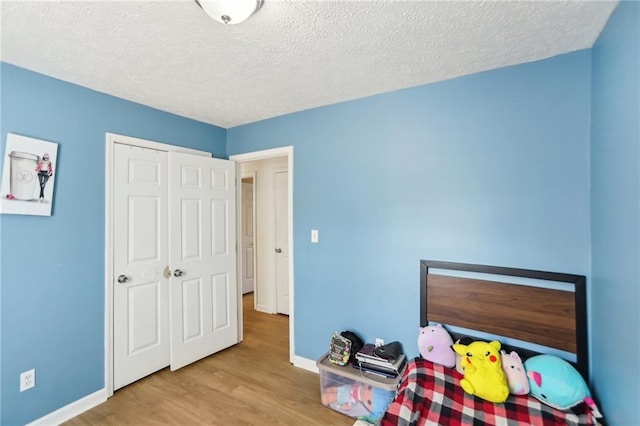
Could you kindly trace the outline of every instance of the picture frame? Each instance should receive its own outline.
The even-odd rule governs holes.
[[[56,143],[28,137],[11,133],[7,133],[2,173],[2,184],[0,188],[0,213],[30,215],[51,216],[54,194],[55,178],[57,171],[57,160],[58,144]]]

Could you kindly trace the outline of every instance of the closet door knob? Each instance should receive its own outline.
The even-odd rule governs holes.
[[[181,269],[176,269],[173,274],[174,274],[175,277],[180,277],[184,275],[184,271],[180,270]]]
[[[122,274],[117,277],[117,281],[120,283],[126,283],[129,279],[126,275]]]
[[[282,249],[280,248],[276,248],[275,251],[277,253],[281,253],[282,251]]]

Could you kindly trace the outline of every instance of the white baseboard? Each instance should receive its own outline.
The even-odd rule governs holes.
[[[45,426],[58,425],[69,420],[98,405],[106,401],[107,399],[106,387],[102,389],[84,397],[30,423],[26,426]]]
[[[297,356],[294,356],[293,363],[294,366],[300,368],[316,373],[319,373],[319,370],[316,364],[316,361],[301,357]]]

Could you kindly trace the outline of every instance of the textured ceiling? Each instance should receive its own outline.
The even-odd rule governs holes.
[[[227,128],[293,112],[510,65],[532,61],[592,46],[617,3],[612,1],[532,1],[283,1],[265,0],[263,7],[244,23],[226,26],[210,19],[193,1],[3,1],[1,5],[1,61],[22,67],[99,91],[170,112]]]

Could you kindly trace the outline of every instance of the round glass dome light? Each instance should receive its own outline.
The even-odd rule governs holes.
[[[210,17],[219,22],[226,24],[237,24],[243,22],[259,9],[262,4],[262,0],[194,0]]]

